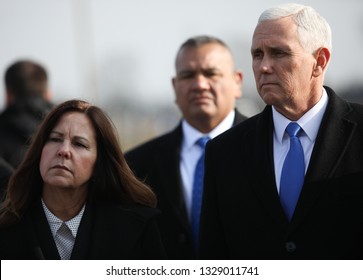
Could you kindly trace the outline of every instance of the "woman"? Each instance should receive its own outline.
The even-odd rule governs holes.
[[[125,161],[112,122],[101,109],[86,102],[78,100],[71,100],[58,105],[49,113],[41,125],[23,161],[10,179],[5,200],[0,207],[0,259],[161,259],[165,257],[155,220],[158,213],[154,208],[156,204],[156,197],[150,189],[135,178]]]

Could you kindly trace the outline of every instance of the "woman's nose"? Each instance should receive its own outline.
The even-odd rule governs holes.
[[[63,142],[60,146],[58,150],[57,154],[59,157],[70,158],[71,154],[69,144],[68,144],[65,142]]]

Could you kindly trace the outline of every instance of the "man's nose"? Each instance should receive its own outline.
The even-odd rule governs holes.
[[[260,66],[260,71],[263,73],[267,73],[271,72],[272,67],[271,66],[271,60],[266,56],[264,56],[261,61]]]
[[[196,76],[194,78],[192,86],[193,90],[209,90],[210,88],[209,80],[203,75],[201,74],[196,74]]]

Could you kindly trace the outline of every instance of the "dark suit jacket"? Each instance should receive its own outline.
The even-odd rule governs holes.
[[[158,218],[159,227],[164,245],[169,259],[195,259],[195,254],[190,227],[184,201],[181,175],[179,166],[180,158],[180,150],[183,136],[181,124],[175,129],[168,133],[150,141],[126,153],[126,158],[130,166],[138,177],[143,180],[152,187],[156,194],[158,199],[158,208],[163,212]],[[234,125],[246,119],[247,118],[236,111]]]
[[[155,216],[160,212],[157,210],[140,206],[126,208],[110,203],[103,203],[96,206],[87,204],[77,234],[71,258],[85,260],[91,259],[102,260],[143,259],[166,259],[165,251],[162,245],[159,232],[156,225]],[[0,230],[0,255],[1,259],[60,259],[51,231],[42,207],[41,202],[35,204],[17,225],[12,227]]]
[[[329,98],[329,102],[318,133],[307,171],[302,191],[292,221],[288,223],[280,203],[275,182],[273,152],[273,124],[271,107],[267,106],[264,111],[209,142],[206,148],[205,182],[201,221],[200,244],[200,258],[206,259],[363,259],[363,106],[346,102],[337,96],[331,89],[326,87]]]

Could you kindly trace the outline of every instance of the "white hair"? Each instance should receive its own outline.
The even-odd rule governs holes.
[[[284,4],[265,10],[260,16],[258,20],[258,24],[265,21],[274,20],[291,16],[297,27],[299,41],[302,47],[307,51],[313,53],[322,47],[328,48],[331,52],[332,48],[332,38],[331,29],[327,21],[321,16],[312,7],[293,3],[287,3],[289,4]]]

